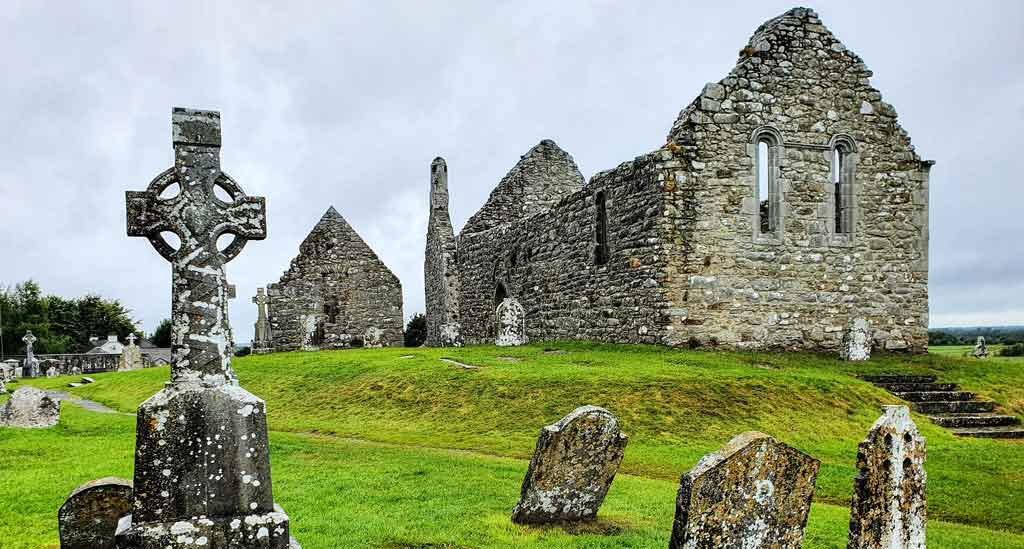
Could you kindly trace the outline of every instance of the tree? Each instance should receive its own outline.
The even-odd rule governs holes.
[[[419,347],[425,342],[427,329],[427,322],[424,314],[416,313],[409,321],[404,332],[404,345],[407,347]]]
[[[150,335],[150,340],[156,347],[167,348],[171,347],[171,320],[165,318],[160,323],[154,332]]]
[[[24,354],[26,348],[21,338],[30,330],[37,339],[34,348],[39,354],[86,352],[92,347],[88,337],[115,334],[121,339],[136,331],[135,323],[130,317],[130,312],[116,300],[107,300],[97,295],[87,295],[81,298],[71,299],[50,295],[44,295],[36,282],[30,280],[9,288],[0,288],[0,320],[2,324],[3,350],[5,354]]]

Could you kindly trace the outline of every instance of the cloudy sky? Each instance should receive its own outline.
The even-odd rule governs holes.
[[[172,162],[169,113],[173,105],[221,110],[223,125],[222,165],[250,194],[268,198],[269,239],[250,243],[227,270],[240,295],[230,308],[238,342],[251,339],[255,289],[279,278],[300,242],[328,207],[334,204],[403,281],[406,317],[423,310],[423,255],[430,161],[439,154],[448,160],[454,225],[459,229],[519,156],[543,138],[552,138],[573,155],[586,177],[660,146],[676,115],[709,82],[725,76],[756,26],[794,6],[783,2],[457,2],[81,2],[6,1],[0,13],[0,48],[4,65],[0,107],[0,285],[35,278],[47,292],[70,296],[93,292],[125,302],[148,333],[169,313],[169,266],[144,239],[126,237],[124,190],[141,190]],[[874,71],[873,83],[895,107],[923,158],[937,160],[931,179],[931,325],[1024,324],[1024,267],[1020,163],[1024,157],[1024,2],[887,2],[810,2],[828,27]]]

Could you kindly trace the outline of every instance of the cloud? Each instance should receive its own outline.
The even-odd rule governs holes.
[[[300,243],[328,206],[334,204],[402,280],[407,316],[423,310],[423,257],[429,162],[438,154],[448,159],[453,221],[459,229],[521,154],[543,138],[553,138],[574,156],[586,177],[660,146],[677,113],[709,82],[723,77],[757,25],[793,6],[784,2],[691,4],[663,1],[636,7],[611,2],[421,3],[380,2],[216,3],[197,2],[60,4],[13,2],[0,15],[0,50],[5,51],[5,85],[0,88],[0,256],[0,284],[35,278],[47,291],[67,295],[95,292],[124,301],[149,331],[170,312],[170,269],[145,240],[125,236],[124,190],[139,190],[171,163],[170,108],[181,105],[221,110],[224,128],[223,166],[249,194],[268,197],[269,239],[250,243],[227,271],[240,296],[230,307],[237,340],[246,342],[252,335],[254,288],[278,280]],[[896,4],[879,2],[852,5],[818,2],[815,7],[827,25],[874,70],[874,83],[895,107],[923,157],[936,160],[931,187],[932,323],[953,324],[1024,321],[1019,245],[1019,122],[1024,119],[1023,3],[993,3],[964,17],[961,3]]]

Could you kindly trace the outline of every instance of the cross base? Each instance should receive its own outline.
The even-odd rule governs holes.
[[[119,521],[116,536],[116,549],[194,549],[199,546],[205,549],[302,549],[289,534],[289,519],[281,507],[275,504],[274,512],[231,517],[197,518],[179,521],[132,524],[132,515],[127,515]]]

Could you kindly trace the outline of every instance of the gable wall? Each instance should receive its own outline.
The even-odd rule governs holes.
[[[928,164],[920,162],[893,109],[869,83],[871,74],[860,60],[835,39],[809,10],[795,10],[759,29],[741,55],[741,62],[727,78],[708,87],[681,115],[669,137],[671,146],[689,158],[692,175],[684,186],[688,193],[674,198],[679,209],[691,208],[697,219],[686,243],[670,239],[669,244],[687,252],[672,254],[670,292],[673,344],[695,343],[745,348],[836,349],[850,318],[868,318],[881,347],[922,351],[927,343],[927,237]],[[784,149],[778,173],[783,197],[783,239],[777,243],[755,237],[756,212],[753,131],[771,125],[783,137]],[[855,226],[851,243],[833,236],[830,140],[843,133],[856,141]]]

